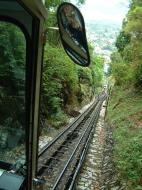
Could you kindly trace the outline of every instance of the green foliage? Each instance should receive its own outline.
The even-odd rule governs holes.
[[[116,42],[116,46],[119,52],[122,52],[126,46],[130,41],[130,36],[129,35],[124,33],[124,31],[121,31],[118,37],[117,38]]]
[[[93,64],[89,68],[85,68],[74,64],[68,57],[62,48],[52,46],[47,44],[45,50],[44,65],[43,69],[42,100],[42,107],[41,105],[43,115],[47,118],[50,124],[54,126],[59,127],[61,124],[66,122],[66,114],[69,114],[71,110],[75,108],[83,105],[89,102],[93,98],[95,90],[97,87],[101,86],[102,77],[103,69],[103,63],[102,65],[103,60],[95,55],[93,60]]]
[[[53,8],[57,8],[61,3],[66,2],[72,2],[69,0],[46,0],[45,3],[46,7],[49,9]],[[76,4],[80,5],[85,3],[85,0],[76,0]]]
[[[113,130],[113,134],[115,143],[114,144],[114,148],[113,159],[117,170],[120,175],[122,181],[127,183],[128,190],[132,190],[141,189],[140,183],[142,175],[141,173],[142,169],[142,156],[141,152],[142,148],[142,129],[141,125],[142,121],[141,112],[142,97],[141,93],[137,93],[137,92],[129,89],[127,90],[123,88],[118,87],[113,90],[110,102],[109,103],[107,119],[110,125],[112,126]]]
[[[136,6],[135,8],[129,11],[127,18],[128,20],[126,25],[124,29],[126,32],[127,33],[131,35],[131,38],[140,39],[142,38],[142,33],[141,35],[142,31],[141,21],[142,17],[142,7]]]
[[[124,178],[128,180],[133,188],[137,188],[135,187],[138,186],[141,177],[142,163],[142,153],[141,155],[142,144],[141,140],[142,136],[142,130],[140,129],[138,129],[134,131],[130,131],[129,126],[127,127],[125,123],[123,122],[122,126],[118,128],[116,132],[114,137],[117,143],[114,154],[115,154],[115,158],[114,159],[117,164],[117,168],[120,172],[121,170],[121,175],[122,179]]]
[[[130,7],[132,9],[133,9],[137,6],[141,6],[142,8],[142,4],[141,0],[130,0],[130,4],[131,2]]]
[[[62,0],[46,0],[45,2],[45,6],[49,9],[53,8],[57,8],[57,6],[58,6],[63,2],[65,1]]]
[[[0,34],[1,32],[0,39],[0,69],[1,83],[8,83],[9,85],[7,90],[9,91],[11,87],[11,91],[13,91],[13,88],[16,89],[20,87],[23,83],[24,77],[24,67],[23,63],[25,63],[25,40],[23,34],[17,27],[12,24],[7,23],[3,22],[3,24],[1,21],[0,26]],[[21,80],[21,85],[20,83]]]
[[[13,126],[15,122],[15,121],[19,119],[22,123],[24,119],[21,119],[22,115],[24,112],[24,107],[23,102],[24,104],[25,85],[25,62],[26,54],[25,52],[26,44],[24,36],[21,30],[13,24],[8,23],[4,22],[0,22],[0,75],[0,103],[1,121],[4,125],[5,120],[11,117],[13,120]]]
[[[67,105],[73,104],[77,101],[76,100],[75,96],[78,90],[78,77],[77,75],[75,66],[65,54],[63,49],[54,47],[47,45],[46,44],[45,53],[43,73],[42,104],[42,108],[48,118],[53,118],[53,115],[55,120],[58,120],[60,114],[59,113],[63,112],[63,109],[67,108]]]
[[[142,37],[142,27],[141,23],[142,15],[142,5],[141,1],[137,0],[132,0],[131,3],[130,9],[128,13],[124,22],[123,23],[122,30],[119,35],[116,41],[116,46],[118,51],[117,56],[111,56],[113,57],[112,62],[112,74],[115,78],[117,86],[118,85],[133,85],[137,88],[141,88],[142,86],[142,61],[141,63],[142,57],[142,47],[141,43]],[[119,60],[118,62],[118,58],[119,56]]]
[[[103,72],[104,68],[104,62],[103,58],[95,54],[91,54],[91,57],[92,63],[90,67],[92,72],[93,85],[96,92],[97,92],[97,89],[101,87],[102,87],[104,71]]]
[[[91,64],[89,68],[91,69],[92,79],[93,91],[97,92],[98,87],[99,88],[102,87],[103,80],[104,74],[104,61],[103,57],[100,56],[95,53],[94,52],[94,48],[90,43],[89,46],[89,51],[91,59]]]
[[[76,67],[78,68],[78,72],[79,82],[82,83],[89,83],[87,84],[91,86],[93,81],[92,76],[91,70],[88,68],[87,67],[84,71],[84,68],[80,67]]]
[[[130,190],[142,189],[142,183],[141,185],[142,177],[142,156],[141,152],[142,148],[142,115],[141,117],[142,109],[142,95],[141,91],[142,83],[142,42],[141,44],[142,36],[142,26],[141,22],[142,18],[142,0],[131,0],[130,9],[123,23],[122,29],[117,39],[116,43],[117,51],[112,54],[111,59],[111,73],[115,81],[115,85],[118,87],[113,90],[111,98],[109,103],[107,119],[109,123],[113,128],[114,142],[114,148],[113,159],[117,170],[122,181],[127,183],[127,189]]]
[[[132,67],[132,65],[133,64],[129,63],[126,64],[119,53],[118,52],[114,52],[111,57],[112,62],[111,65],[111,73],[113,73],[113,77],[115,78],[115,84],[119,86],[127,86],[133,84],[133,79],[134,71]]]
[[[93,86],[93,82],[92,73],[90,68],[85,68],[78,66],[77,67],[77,72],[79,80],[79,90],[77,95],[78,99],[78,101],[81,105],[82,102],[86,103],[91,100],[94,94]]]

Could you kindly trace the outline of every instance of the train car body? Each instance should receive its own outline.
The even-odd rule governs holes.
[[[25,38],[25,59],[26,63],[23,64],[25,68],[24,79],[24,100],[22,104],[24,108],[24,114],[20,109],[22,115],[25,119],[24,123],[22,127],[22,132],[24,135],[23,139],[25,146],[24,150],[25,150],[24,156],[25,160],[25,164],[27,168],[26,173],[24,178],[17,175],[13,168],[13,164],[10,163],[9,160],[0,161],[0,189],[14,190],[23,189],[29,190],[30,189],[34,189],[33,181],[36,176],[37,149],[38,130],[39,106],[40,93],[41,75],[43,53],[44,37],[45,33],[44,28],[44,22],[47,17],[47,12],[42,2],[38,0],[11,0],[0,0],[0,21],[3,25],[7,24],[16,25],[23,34]],[[8,138],[5,144],[9,144],[9,139],[12,135],[6,131]],[[2,132],[4,133],[6,126],[2,122]],[[10,145],[4,145],[5,149],[10,149]],[[8,113],[6,117],[11,118],[12,113]],[[15,94],[14,96],[12,92],[11,95],[14,100]],[[11,137],[11,141],[15,141]],[[11,99],[12,105],[14,104]],[[9,99],[9,97],[6,98]]]

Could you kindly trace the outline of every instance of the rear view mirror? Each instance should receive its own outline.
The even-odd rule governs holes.
[[[70,3],[62,3],[59,7],[57,13],[58,22],[59,30],[63,46],[66,52],[73,61],[78,64],[82,66],[88,66],[90,63],[90,59],[87,42],[86,35],[85,26],[83,17],[78,8],[77,8],[73,5]]]

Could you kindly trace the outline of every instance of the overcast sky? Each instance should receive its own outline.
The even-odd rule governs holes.
[[[84,15],[86,21],[89,20],[102,20],[113,21],[121,23],[126,14],[128,10],[129,2],[129,0],[86,0],[86,4],[81,7],[81,12],[83,13],[83,17]]]

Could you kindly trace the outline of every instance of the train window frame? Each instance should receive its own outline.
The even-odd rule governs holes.
[[[26,43],[25,50],[26,48],[25,55],[25,61],[26,59],[25,66],[25,88],[24,86],[25,94],[25,135],[26,139],[25,137],[26,144],[25,148],[26,152],[25,153],[26,157],[28,156],[27,154],[27,150],[28,144],[27,146],[28,139],[27,141],[28,127],[27,122],[28,122],[27,118],[27,114],[26,114],[28,111],[28,104],[27,99],[28,99],[27,95],[28,97],[27,91],[28,93],[28,72],[29,68],[28,64],[29,62],[28,58],[30,53],[29,54],[30,50],[28,41],[29,43],[30,41],[30,37],[25,27],[19,22],[15,19],[12,18],[8,16],[1,16],[0,14],[0,22],[4,22],[7,23],[12,24],[19,28],[21,32],[22,32],[25,39],[25,45]],[[0,168],[8,170],[11,168],[13,164],[2,161],[0,161]],[[27,163],[27,158],[26,161]]]

